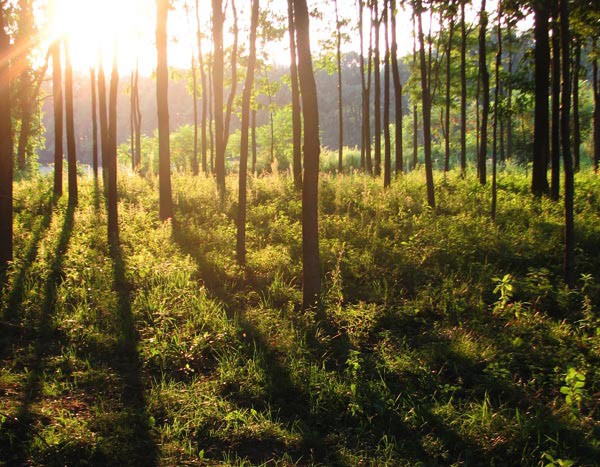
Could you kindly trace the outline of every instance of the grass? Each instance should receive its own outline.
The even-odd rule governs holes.
[[[222,205],[211,180],[178,175],[173,179],[176,223],[159,223],[157,180],[125,176],[119,181],[121,244],[109,249],[101,190],[91,179],[82,178],[80,207],[72,210],[64,200],[52,201],[50,179],[21,180],[15,185],[15,258],[0,295],[0,465],[554,465],[570,460],[580,465],[596,465],[600,454],[600,337],[597,305],[600,301],[600,181],[590,172],[577,175],[576,208],[578,288],[569,291],[562,282],[562,205],[529,196],[527,177],[515,171],[500,175],[497,223],[489,221],[489,189],[453,174],[436,178],[438,209],[433,213],[427,206],[422,172],[396,179],[386,192],[377,181],[357,175],[323,176],[320,189],[321,239],[326,323],[316,323],[314,313],[301,313],[301,203],[289,179],[279,175],[249,180],[248,268],[244,270],[235,264],[235,187]]]

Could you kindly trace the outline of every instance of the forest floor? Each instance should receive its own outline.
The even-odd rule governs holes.
[[[210,179],[174,176],[175,223],[159,223],[157,181],[124,175],[119,182],[120,248],[109,249],[106,239],[106,216],[100,187],[90,178],[81,178],[80,207],[70,209],[65,198],[53,203],[48,177],[16,183],[15,262],[5,279],[0,300],[0,465],[396,465],[598,465],[600,450],[600,178],[586,172],[576,177],[577,288],[568,290],[561,281],[563,206],[546,199],[532,198],[524,174],[503,172],[500,176],[497,222],[489,220],[490,189],[455,174],[436,176],[437,210],[426,208],[423,173],[401,177],[385,192],[377,181],[360,176],[322,177],[320,196],[324,323],[301,311],[301,201],[287,177],[270,176],[250,180],[248,227],[248,267],[243,271],[235,263],[235,188],[222,205]]]

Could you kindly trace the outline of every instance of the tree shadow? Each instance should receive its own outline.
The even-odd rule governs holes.
[[[69,204],[66,211],[61,231],[49,265],[49,271],[43,287],[43,299],[34,338],[33,347],[28,365],[29,370],[23,390],[23,398],[15,416],[5,422],[0,443],[0,450],[11,453],[12,457],[7,461],[8,465],[27,465],[29,452],[35,437],[42,439],[34,426],[37,421],[45,422],[42,416],[33,412],[31,407],[39,398],[42,392],[45,365],[48,358],[60,348],[60,338],[52,322],[58,289],[63,279],[63,269],[65,254],[67,250],[73,229],[75,206]],[[30,265],[34,261],[39,241],[34,242],[26,255]],[[20,302],[22,291],[17,290],[13,298],[16,304]],[[46,221],[49,225],[51,210]]]

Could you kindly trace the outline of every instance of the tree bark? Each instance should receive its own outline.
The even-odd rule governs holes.
[[[383,117],[384,143],[384,187],[389,187],[391,182],[391,145],[390,122],[390,102],[391,98],[390,93],[390,56],[389,33],[389,17],[388,0],[384,0],[384,4],[383,19],[385,27],[385,38],[384,42],[385,46],[384,59],[384,113]]]
[[[118,245],[119,239],[117,196],[117,99],[118,83],[119,79],[117,65],[117,51],[115,45],[112,68],[109,95],[108,128],[108,139],[107,143],[108,149],[108,159],[107,164],[108,174],[107,178],[108,182],[107,195],[107,216],[108,240],[110,245],[114,247]]]
[[[569,67],[570,61],[570,40],[569,11],[568,0],[560,0],[560,18],[562,57],[561,121],[561,141],[565,179],[565,240],[564,273],[565,284],[572,288],[575,284],[575,252],[574,223],[574,174],[570,143],[570,71]]]
[[[418,111],[417,100],[415,99],[413,103],[413,157],[411,166],[411,170],[415,170],[418,164],[418,134],[419,130],[418,119]],[[412,22],[413,26],[413,70],[417,70],[417,39],[416,16],[413,6]]]
[[[451,16],[448,29],[448,41],[446,57],[446,99],[445,127],[446,129],[445,134],[445,159],[444,170],[449,172],[450,164],[450,121],[451,99],[450,91],[451,79],[451,58],[452,44],[454,29],[454,17]]]
[[[91,89],[92,111],[92,127],[93,139],[92,158],[92,162],[94,178],[98,178],[98,132],[97,109],[97,98],[96,77],[96,73],[95,68],[91,67],[90,70],[90,85]]]
[[[288,0],[288,30],[290,49],[290,82],[292,102],[293,162],[292,168],[294,185],[297,190],[302,189],[302,122],[299,91],[296,46],[296,33],[294,15],[293,0]],[[253,152],[253,174],[255,163],[255,152]],[[253,117],[255,118],[256,111],[253,111]]]
[[[552,109],[551,116],[551,197],[554,201],[559,201],[560,189],[560,97],[561,75],[560,52],[560,40],[559,5],[559,0],[553,0],[552,5],[552,71],[551,94],[551,105]]]
[[[53,90],[54,133],[54,140],[55,144],[54,151],[54,196],[58,197],[62,196],[63,190],[63,104],[62,77],[62,71],[60,53],[60,40],[57,39],[51,46],[51,52],[53,64],[52,72]]]
[[[465,16],[465,6],[466,0],[461,0],[460,6],[461,8],[461,44],[460,53],[461,57],[460,64],[461,88],[461,101],[460,105],[461,111],[461,128],[460,132],[461,150],[460,157],[461,173],[462,177],[466,177],[466,129],[467,121],[466,117],[467,101],[466,61],[466,48],[467,34]]]
[[[68,167],[68,178],[69,204],[77,207],[78,201],[77,172],[77,163],[74,118],[73,91],[73,74],[70,53],[70,45],[67,39],[63,41],[65,53],[65,96],[66,118],[67,153]]]
[[[374,168],[373,172],[375,177],[381,176],[381,88],[380,65],[380,51],[379,47],[380,37],[380,22],[378,6],[378,1],[372,2],[372,22],[374,30],[374,103],[374,121],[375,141]]]
[[[251,139],[252,137],[252,167],[251,172],[256,176],[256,169],[257,151],[256,128],[256,117],[257,111],[253,107],[252,112],[251,120],[252,132]]]
[[[573,100],[572,104],[573,112],[573,145],[574,167],[574,171],[577,172],[580,170],[580,156],[581,134],[581,126],[579,110],[579,74],[581,67],[581,44],[578,38],[574,43],[573,82]]]
[[[550,69],[549,62],[548,17],[547,5],[545,0],[535,0],[534,6],[535,63],[535,105],[534,128],[534,148],[532,174],[532,194],[539,196],[549,193],[547,173],[549,158],[549,109],[548,103],[549,73]]]
[[[309,18],[306,0],[294,0],[294,10],[297,35],[298,69],[302,100],[302,107],[305,127],[304,132],[304,172],[302,198],[302,227],[303,249],[303,309],[307,310],[315,307],[318,303],[321,285],[319,251],[318,206],[319,157],[320,153],[318,104],[316,83],[314,77],[310,47]]]
[[[215,129],[215,170],[217,186],[222,197],[224,197],[225,191],[225,156],[223,102],[224,74],[223,30],[224,15],[222,3],[222,0],[212,0],[213,45],[214,49],[213,56],[213,68],[212,72],[213,80],[213,89]]]
[[[206,176],[208,174],[207,157],[207,113],[209,89],[207,85],[206,73],[204,65],[204,59],[202,49],[202,39],[200,23],[199,8],[199,4],[198,0],[195,0],[196,22],[197,29],[196,33],[198,48],[198,62],[201,76],[202,98],[201,136],[202,140],[201,149],[201,158],[202,170]]]
[[[247,167],[249,147],[249,131],[250,109],[253,87],[254,75],[256,60],[256,41],[257,29],[259,18],[259,0],[252,0],[251,29],[249,43],[250,48],[247,71],[242,100],[241,135],[240,152],[239,181],[239,189],[237,229],[237,239],[236,250],[238,263],[242,266],[246,264],[246,229],[247,179]]]
[[[487,137],[487,131],[489,111],[490,90],[489,89],[489,74],[487,66],[486,53],[486,30],[488,21],[486,9],[486,1],[483,0],[481,5],[480,18],[479,45],[479,69],[481,77],[482,93],[482,107],[480,133],[480,142],[478,158],[479,180],[480,184],[485,185],[486,181],[487,148],[488,144]]]
[[[158,124],[159,152],[159,217],[163,221],[174,217],[170,170],[170,140],[168,98],[168,79],[167,44],[167,28],[169,0],[157,0],[157,21],[156,36],[157,58],[157,86],[156,90],[157,100]]]
[[[192,77],[193,82],[192,87],[193,93],[194,133],[193,154],[191,166],[193,175],[196,176],[199,174],[198,147],[198,138],[199,130],[198,119],[198,115],[197,76],[195,60],[194,54],[192,53],[191,63]]]
[[[506,156],[509,161],[512,156],[513,127],[512,116],[512,81],[513,63],[512,40],[512,32],[511,21],[509,21],[507,25],[507,39],[508,59],[507,104],[507,109],[506,113],[507,117],[506,127]]]
[[[336,53],[337,75],[338,81],[337,85],[338,91],[338,174],[343,174],[343,146],[344,140],[343,117],[343,100],[342,77],[341,52],[341,23],[339,18],[338,5],[338,1],[334,0],[336,20]]]
[[[600,166],[600,89],[598,73],[598,61],[594,57],[592,65],[592,77],[594,100],[593,134],[594,147],[593,152],[593,160],[595,173],[598,173]]]
[[[391,30],[391,49],[392,69],[394,89],[395,107],[395,174],[397,175],[404,172],[403,149],[403,87],[401,83],[397,53],[396,16],[396,0],[390,0]]]
[[[491,216],[492,220],[496,220],[497,200],[497,170],[498,148],[498,130],[499,110],[500,98],[499,100],[500,90],[500,71],[502,59],[502,35],[501,31],[502,9],[502,3],[499,2],[498,7],[497,30],[497,50],[495,66],[495,80],[494,103],[493,128],[493,144],[492,167],[492,195]]]
[[[8,265],[13,259],[13,150],[10,89],[10,69],[9,65],[11,49],[10,38],[5,29],[7,21],[5,8],[1,6],[0,11],[0,109],[3,109],[0,113],[0,274],[7,270]]]

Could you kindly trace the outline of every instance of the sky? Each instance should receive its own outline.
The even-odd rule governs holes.
[[[104,56],[105,66],[109,66],[113,56],[113,50],[117,51],[120,74],[128,74],[139,58],[140,74],[149,75],[153,72],[156,62],[156,51],[154,43],[155,25],[155,0],[48,0],[55,6],[43,20],[46,24],[42,41],[42,50],[55,37],[65,33],[70,39],[71,55],[74,68],[82,73],[97,63],[97,54],[93,52],[100,50]],[[189,68],[192,53],[197,54],[195,34],[196,28],[194,0],[176,0],[176,8],[169,13],[168,32],[169,38],[168,53],[170,66],[178,68]],[[333,1],[308,0],[309,10],[319,11],[321,19],[311,18],[311,40],[313,56],[320,53],[322,41],[332,37],[335,25]],[[412,50],[413,39],[412,34],[411,11],[401,10],[397,14],[398,44],[399,54],[404,55]],[[271,41],[265,45],[269,60],[274,63],[289,64],[288,38],[285,34],[280,40]],[[266,9],[284,28],[287,23],[287,0],[261,0],[261,8]],[[236,4],[238,12],[241,44],[247,40],[250,2],[246,0],[237,0]],[[351,25],[357,24],[358,14],[355,0],[338,0],[341,17],[349,20]],[[199,0],[201,29],[209,36],[210,0]],[[360,51],[359,33],[355,30],[347,30],[349,40],[343,46],[344,51]],[[474,0],[467,10],[468,20],[475,21],[481,0]],[[488,0],[488,12],[496,11],[496,0]],[[212,46],[207,36],[202,43],[205,52]],[[232,42],[233,36],[227,32],[225,39],[226,46]],[[429,29],[429,15],[424,15],[424,29]],[[368,30],[365,30],[365,40],[368,44]],[[438,30],[435,22],[431,29]],[[230,7],[226,16],[231,17]]]

